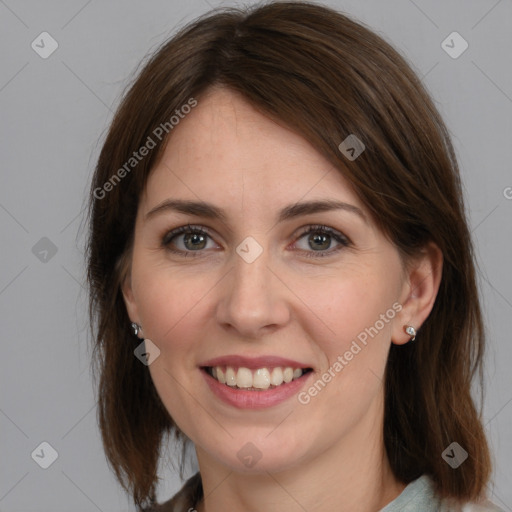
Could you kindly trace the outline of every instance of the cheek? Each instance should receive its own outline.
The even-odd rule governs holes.
[[[208,301],[208,294],[218,280],[213,273],[205,272],[194,273],[189,270],[185,272],[160,265],[143,265],[144,270],[135,276],[133,285],[135,289],[141,323],[144,327],[144,335],[158,345],[163,354],[180,355],[180,365],[189,366],[192,362],[194,344],[200,342],[204,331],[204,321],[213,314],[213,309]],[[170,362],[177,360],[173,357],[166,359]]]
[[[356,424],[371,408],[382,387],[391,336],[391,328],[396,312],[392,307],[396,300],[395,287],[385,273],[354,272],[332,276],[314,287],[303,287],[301,294],[309,290],[307,305],[312,311],[303,310],[305,319],[307,313],[309,335],[322,355],[321,366],[315,378],[299,397],[299,402],[312,418],[325,418],[327,426],[323,427],[326,437],[334,436]]]
[[[304,303],[310,311],[308,315],[312,339],[321,341],[324,349],[329,358],[342,354],[350,348],[352,341],[357,340],[364,346],[365,340],[369,346],[369,340],[390,338],[392,321],[396,314],[394,306],[397,296],[396,292],[398,276],[391,267],[387,269],[377,266],[366,268],[351,266],[336,274],[326,275],[314,280],[302,280],[302,286],[297,289],[298,296],[305,298]]]
[[[213,314],[208,305],[207,294],[216,281],[205,275],[183,275],[175,271],[171,276],[169,270],[153,268],[147,271],[145,278],[139,282],[138,293],[138,301],[141,321],[144,327],[144,335],[155,343],[160,350],[160,356],[148,367],[156,389],[167,410],[180,429],[188,433],[194,422],[194,416],[197,412],[191,405],[190,391],[196,388],[199,371],[196,366],[204,336],[206,319]]]

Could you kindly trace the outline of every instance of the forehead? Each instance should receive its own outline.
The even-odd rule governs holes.
[[[145,201],[147,209],[170,197],[207,200],[225,206],[243,201],[246,208],[258,206],[267,209],[277,209],[280,204],[288,204],[293,201],[332,198],[350,202],[360,208],[365,209],[339,170],[334,167],[303,137],[259,112],[239,94],[226,89],[217,88],[209,91],[198,99],[198,104],[173,130],[161,158],[148,179]]]

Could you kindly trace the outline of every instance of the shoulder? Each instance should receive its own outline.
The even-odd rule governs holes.
[[[458,502],[448,499],[442,500],[439,512],[504,512],[504,510],[499,507],[494,503],[490,500],[486,498],[483,498],[477,502],[475,501],[462,503]],[[433,482],[429,479],[431,484],[433,488]]]
[[[381,512],[392,512],[396,511],[405,512],[421,510],[425,511],[450,512],[503,512],[505,511],[488,499],[478,502],[469,502],[462,504],[446,500],[439,502],[435,495],[433,482],[426,474],[407,485],[399,497],[382,509]],[[199,471],[185,482],[181,489],[169,500],[150,509],[144,512],[196,512],[195,505],[202,497],[203,492],[200,474]]]
[[[379,512],[416,512],[420,510],[423,512],[505,512],[489,500],[483,500],[477,503],[473,502],[461,503],[457,501],[449,499],[440,499],[436,493],[434,484],[431,478],[427,475],[423,475],[408,484],[399,496]]]
[[[458,504],[451,504],[448,502],[444,502],[440,512],[504,512],[504,510],[491,501],[487,499],[480,502],[468,502],[462,505]]]

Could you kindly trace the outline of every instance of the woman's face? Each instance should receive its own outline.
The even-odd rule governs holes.
[[[405,342],[403,311],[399,312],[410,291],[397,250],[372,223],[367,210],[338,172],[302,138],[258,113],[240,97],[224,89],[211,90],[175,128],[163,155],[151,174],[138,209],[130,277],[122,287],[130,318],[142,325],[144,338],[151,339],[161,353],[148,367],[161,400],[178,426],[195,444],[199,454],[237,471],[278,471],[304,462],[335,446],[355,442],[364,434],[380,435],[382,424],[384,371],[391,340]],[[217,379],[229,381],[221,384],[204,367],[216,367]],[[181,227],[184,232],[170,233]]]

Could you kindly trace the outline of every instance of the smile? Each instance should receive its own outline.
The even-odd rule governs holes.
[[[205,371],[218,382],[232,388],[250,391],[261,391],[275,388],[288,383],[301,377],[306,373],[312,371],[311,368],[294,368],[289,366],[285,367],[263,368],[250,369],[246,367],[218,366],[213,367],[204,367]]]

